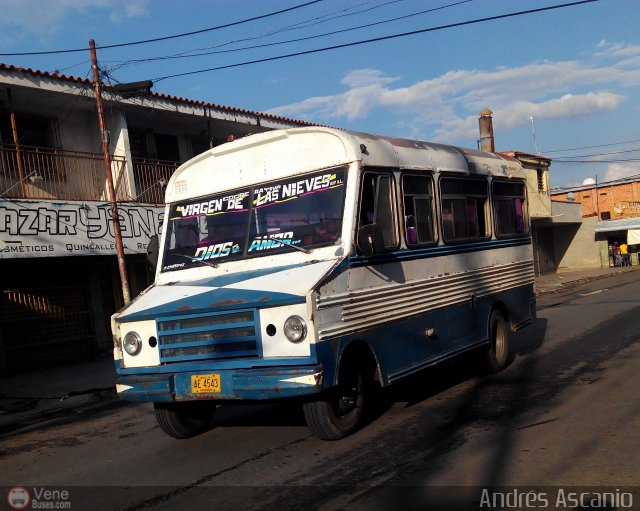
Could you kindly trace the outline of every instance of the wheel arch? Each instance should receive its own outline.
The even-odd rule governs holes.
[[[374,381],[383,386],[382,373],[378,358],[369,343],[361,339],[355,339],[341,346],[338,358],[336,362],[336,367],[332,384],[336,385],[341,372],[345,370],[354,363],[363,363],[368,370],[370,370]]]
[[[509,312],[509,310],[504,301],[500,300],[496,300],[492,305],[486,318],[486,326],[487,338],[490,338],[490,322],[492,314],[496,311],[501,313],[505,321],[509,326],[510,331],[514,331],[513,326]]]

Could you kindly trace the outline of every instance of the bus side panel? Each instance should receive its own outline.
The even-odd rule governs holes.
[[[378,364],[382,385],[387,385],[409,375],[464,352],[488,345],[488,323],[491,312],[497,305],[503,307],[510,321],[515,325],[517,320],[522,324],[532,320],[528,312],[530,297],[533,291],[530,285],[509,290],[478,300],[475,304],[463,303],[442,309],[421,313],[402,320],[388,322],[372,328],[364,328],[360,331],[334,339],[330,339],[316,343],[316,353],[324,371],[324,386],[329,387],[336,384],[337,368],[341,354],[347,346],[353,342],[365,341],[370,347]]]
[[[524,325],[532,320],[530,305],[534,300],[531,246],[524,240],[511,246],[493,241],[473,250],[468,247],[438,247],[415,254],[409,251],[382,256],[380,264],[372,264],[359,258],[353,258],[320,287],[315,298],[314,314],[316,321],[319,360],[333,368],[325,374],[325,387],[334,384],[335,367],[344,348],[355,340],[365,341],[371,348],[380,367],[383,385],[421,368],[488,342],[488,321],[493,306],[502,306],[514,327]]]

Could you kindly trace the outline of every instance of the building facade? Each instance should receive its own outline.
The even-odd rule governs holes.
[[[599,183],[592,179],[586,180],[583,186],[554,190],[550,193],[554,201],[566,204],[578,204],[581,208],[583,221],[591,226],[599,257],[599,266],[604,267],[614,266],[616,262],[615,254],[617,246],[624,244],[628,246],[630,264],[639,264],[638,254],[640,250],[640,175],[617,180]]]
[[[607,220],[599,222],[599,218],[610,218],[610,212],[615,215],[634,214],[637,198],[635,185],[622,189],[601,189],[597,195],[593,186],[576,189],[567,196],[568,189],[564,194],[550,189],[550,177],[549,173],[552,160],[544,156],[520,151],[500,151],[503,157],[517,159],[523,166],[527,174],[527,191],[529,203],[534,254],[534,266],[536,275],[565,270],[592,268],[598,268],[609,264],[609,245],[606,240],[618,236],[622,239],[621,233],[617,232],[607,237],[602,234],[603,230],[618,230],[619,226]],[[479,143],[483,150],[495,151],[492,120],[492,112],[486,108],[480,115],[479,121],[480,135]],[[584,200],[586,205],[584,210],[579,200]]]
[[[0,64],[0,374],[84,360],[112,352],[109,316],[123,304],[106,175],[93,84],[87,79]],[[146,249],[150,236],[159,233],[163,219],[164,188],[174,170],[183,162],[211,147],[248,134],[285,127],[301,126],[309,123],[231,107],[147,92],[132,95],[120,88],[103,85],[103,99],[113,179],[123,239],[128,278],[132,297],[148,286],[152,279],[146,261]]]

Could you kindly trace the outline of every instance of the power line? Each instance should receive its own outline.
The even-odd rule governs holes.
[[[561,152],[567,152],[576,150],[589,149],[597,148],[602,147],[606,147],[618,145],[622,145],[632,143],[640,142],[640,139],[625,141],[596,145],[579,147],[564,149],[560,149],[545,151],[545,155],[546,154]]]
[[[581,0],[575,2],[517,12],[483,18],[439,26],[370,39],[315,49],[249,61],[193,71],[168,75],[152,79],[155,83],[167,79],[238,67],[259,63],[269,62],[289,58],[317,53],[376,42],[447,29],[475,24],[529,14],[537,13],[552,10],[596,2],[601,0]]]
[[[204,29],[167,36],[130,42],[99,46],[95,49],[109,49],[137,45],[169,40],[184,37],[195,35],[230,27],[270,17],[302,8],[322,1],[324,0],[311,0],[311,1],[288,8],[257,16]],[[55,50],[40,52],[0,53],[0,56],[21,56],[44,55],[68,53],[79,52],[85,52],[89,49],[85,47],[81,48],[60,50]]]
[[[324,15],[304,20],[297,23],[276,29],[266,33],[250,37],[246,37],[203,48],[197,48],[180,52],[172,55],[146,58],[130,59],[125,61],[119,60],[110,60],[105,62],[120,64],[113,69],[119,69],[125,67],[131,63],[141,63],[158,60],[162,60],[176,58],[182,58],[237,51],[262,47],[263,46],[253,46],[216,52],[216,51],[211,52],[207,51],[241,42],[263,39],[279,33],[307,28],[313,25],[324,23],[343,17],[358,15],[365,12],[381,8],[391,4],[401,2],[406,0],[391,0],[382,4],[355,12],[347,13],[349,11],[372,2],[367,2],[341,10],[331,12]],[[304,39],[295,39],[287,42],[296,42]],[[274,44],[285,44],[283,43],[271,43]],[[194,53],[196,52],[207,52],[205,53]]]
[[[376,0],[372,0],[344,9],[336,11],[310,19],[302,21],[267,34],[268,35],[272,35],[279,32],[303,28],[307,28],[313,25],[321,24],[335,19],[357,15],[384,7],[391,4],[403,2],[407,0],[390,0],[381,4],[354,12],[348,13],[348,12],[360,7],[374,2]],[[242,40],[250,40],[258,37],[249,37]],[[337,13],[340,13],[338,15],[334,16],[332,15]]]
[[[597,156],[607,156],[611,155],[627,153],[636,152],[640,151],[640,148],[636,149],[632,149],[620,151],[615,151],[603,153],[598,153],[581,155],[569,156],[562,157],[554,160],[556,162],[560,161],[561,162],[566,162],[574,160],[576,158],[589,158]]]
[[[320,38],[360,29],[367,28],[408,18],[472,2],[474,0],[462,0],[439,7],[425,10],[376,22],[310,36],[282,41],[242,47],[238,48],[224,50],[204,51],[206,49],[192,50],[178,54],[125,61],[119,66],[115,66],[115,69],[121,69],[130,65],[144,63],[161,60],[166,60],[188,58],[202,56],[235,52],[268,47],[286,44]],[[239,41],[234,41],[231,43],[225,43],[218,46],[218,48]],[[258,39],[259,38],[248,38],[243,40]],[[202,51],[201,53],[190,53],[196,51]],[[272,32],[270,35],[278,32]]]
[[[636,162],[640,162],[640,158],[631,158],[627,159],[621,159],[599,160],[553,160],[555,165],[555,163],[563,164],[582,163],[580,164],[589,163],[619,163]]]

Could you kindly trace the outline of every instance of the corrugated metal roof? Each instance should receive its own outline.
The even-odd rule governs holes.
[[[620,231],[632,229],[640,229],[640,217],[636,217],[632,218],[628,218],[615,220],[607,220],[598,222],[595,227],[595,232],[603,232]]]
[[[302,126],[317,126],[317,124],[261,112],[244,109],[211,103],[205,101],[195,100],[180,97],[156,92],[152,92],[150,96],[160,99],[167,100],[187,105],[197,105],[232,112],[257,116],[268,119],[295,124]],[[24,68],[12,65],[0,63],[0,71],[5,71],[28,74],[43,77],[57,79],[63,81],[92,86],[91,80],[63,74],[55,72],[44,71],[28,68]],[[108,85],[103,86],[108,89]]]

